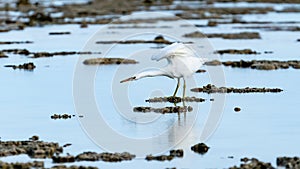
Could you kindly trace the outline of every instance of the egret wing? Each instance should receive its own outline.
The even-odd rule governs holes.
[[[186,53],[188,53],[192,52],[188,50],[191,50],[187,48],[184,44],[176,42],[160,50],[157,54],[153,55],[151,59],[154,60],[158,61],[165,58],[168,59],[168,60],[173,58],[174,57],[183,56],[188,54]]]

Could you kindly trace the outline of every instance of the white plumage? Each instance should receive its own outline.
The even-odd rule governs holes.
[[[176,95],[180,82],[180,78],[183,78],[184,82],[183,91],[183,98],[185,95],[185,88],[186,86],[185,79],[190,76],[194,73],[202,66],[205,61],[203,58],[198,57],[196,52],[193,49],[193,48],[188,45],[181,43],[174,43],[162,49],[155,55],[153,55],[151,59],[154,60],[159,61],[163,59],[167,59],[168,63],[167,66],[161,69],[157,70],[149,70],[141,72],[127,79],[121,81],[121,83],[129,81],[136,80],[146,77],[162,76],[166,76],[172,78],[177,78],[178,80],[177,86],[173,96],[177,96]]]

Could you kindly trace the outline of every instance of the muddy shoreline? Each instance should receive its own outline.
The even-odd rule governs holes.
[[[15,12],[21,12],[21,19],[13,19],[8,13],[3,22],[6,26],[0,27],[0,32],[7,32],[13,30],[22,30],[29,26],[51,25],[56,24],[77,24],[82,28],[86,28],[90,24],[106,24],[110,23],[119,24],[128,23],[157,22],[157,19],[146,19],[126,21],[121,21],[116,18],[121,16],[130,14],[136,11],[152,11],[150,7],[154,7],[158,10],[179,10],[175,15],[183,19],[217,19],[232,18],[227,15],[263,14],[270,12],[300,12],[300,10],[296,8],[286,8],[279,10],[268,7],[260,7],[256,8],[250,7],[234,7],[236,8],[228,7],[208,7],[196,9],[186,6],[178,5],[172,6],[172,1],[139,1],[135,0],[126,2],[119,0],[113,2],[108,0],[101,1],[97,0],[91,1],[87,3],[75,4],[66,4],[62,6],[49,5],[49,6],[37,2],[32,4],[26,0],[17,2],[16,4],[8,4],[5,6],[0,8],[4,13]],[[266,0],[258,2],[262,3],[281,3],[284,1],[276,0]],[[221,0],[217,1],[206,1],[207,5],[217,2],[233,2],[229,0]],[[169,18],[161,18],[158,20],[171,21],[177,20],[178,18],[171,17]],[[300,4],[299,0],[288,0],[283,3],[293,3]],[[257,2],[254,0],[238,0],[237,2]],[[59,16],[55,16],[56,13],[62,13]],[[86,19],[87,18],[93,18],[93,21]]]

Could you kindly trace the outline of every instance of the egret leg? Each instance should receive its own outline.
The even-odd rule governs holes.
[[[186,82],[184,78],[183,79],[184,82],[183,87],[183,95],[182,100],[184,108],[185,106],[185,94],[186,86]]]
[[[177,85],[175,91],[173,95],[173,97],[175,97],[177,92],[180,85],[180,78],[176,79],[178,80]]]
[[[183,79],[184,83],[183,88],[183,95],[182,99],[184,100],[185,96],[186,84],[186,82],[184,78]]]

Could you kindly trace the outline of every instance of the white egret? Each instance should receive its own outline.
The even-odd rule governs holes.
[[[194,73],[202,66],[206,59],[198,57],[194,50],[187,45],[182,43],[174,43],[170,45],[160,50],[160,51],[157,55],[153,55],[151,59],[154,60],[159,61],[162,59],[167,59],[168,63],[165,67],[160,69],[154,70],[149,70],[138,73],[131,77],[121,81],[120,83],[136,80],[146,77],[165,76],[173,79],[177,78],[177,85],[173,95],[173,97],[175,97],[177,92],[180,85],[180,79],[182,78],[184,82],[183,87],[183,99],[185,96],[186,82],[186,78],[190,76]]]

